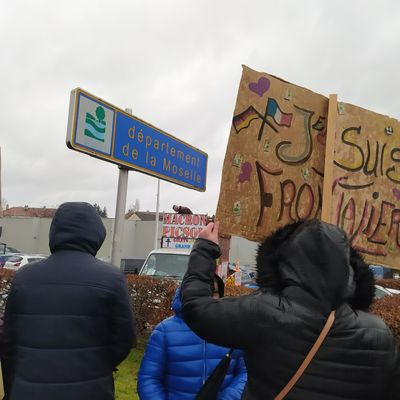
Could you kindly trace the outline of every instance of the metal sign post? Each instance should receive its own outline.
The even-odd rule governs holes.
[[[156,205],[156,214],[155,218],[156,218],[154,244],[154,249],[158,249],[159,245],[158,239],[159,229],[159,206],[160,186],[160,179],[158,179],[157,186],[157,193],[156,198],[157,196]]]
[[[116,211],[115,210],[114,228],[112,245],[111,264],[121,268],[122,250],[122,241],[124,230],[125,214],[127,193],[129,170],[123,167],[119,167],[119,175],[117,192]],[[126,108],[125,111],[130,114],[132,114],[132,109]]]
[[[112,247],[111,263],[119,268],[121,264],[122,252],[122,241],[124,230],[125,213],[129,170],[125,168],[119,167],[119,175],[117,197],[113,236]]]

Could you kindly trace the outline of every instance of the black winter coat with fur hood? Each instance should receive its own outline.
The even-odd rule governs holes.
[[[317,338],[331,310],[336,309],[336,320],[326,339],[303,375],[285,399],[292,400],[370,400],[392,400],[400,398],[400,368],[398,351],[392,334],[382,320],[366,311],[372,302],[374,291],[372,275],[358,253],[350,248],[345,233],[335,226],[315,220],[290,224],[279,230],[260,245],[257,260],[259,290],[251,295],[235,298],[212,299],[210,285],[215,269],[214,259],[220,255],[219,246],[205,239],[198,239],[191,253],[188,270],[182,285],[183,317],[192,330],[206,340],[222,346],[244,349],[248,375],[248,381],[242,398],[248,400],[258,399],[266,400],[273,399],[287,383],[298,368]]]

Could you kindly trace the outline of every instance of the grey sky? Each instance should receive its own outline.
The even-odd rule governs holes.
[[[171,211],[172,203],[187,205],[195,212],[214,213],[216,208],[224,156],[243,64],[259,71],[267,72],[322,94],[338,93],[340,99],[399,119],[397,95],[400,88],[398,69],[400,58],[400,3],[396,1],[348,0],[344,1],[305,0],[301,1],[169,0],[123,1],[59,0],[14,0],[2,3],[0,10],[0,74],[2,94],[0,98],[2,167],[2,194],[10,206],[54,206],[66,201],[82,200],[106,206],[111,217],[114,213],[118,176],[117,166],[68,149],[65,144],[70,90],[80,87],[121,108],[130,107],[136,116],[208,153],[209,157],[206,193],[202,193],[161,181],[160,210]],[[127,205],[139,199],[142,210],[155,210],[157,179],[130,171]]]

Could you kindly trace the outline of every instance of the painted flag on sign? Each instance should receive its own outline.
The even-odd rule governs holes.
[[[251,123],[254,120],[256,120],[260,118],[262,119],[262,115],[259,114],[254,108],[254,107],[250,106],[243,112],[233,117],[233,125],[237,133],[238,133],[243,129],[248,128]]]
[[[269,98],[268,101],[267,106],[267,110],[266,115],[272,117],[274,120],[277,125],[282,126],[290,127],[293,115],[292,113],[286,113],[282,112],[278,105],[277,101],[275,99]]]

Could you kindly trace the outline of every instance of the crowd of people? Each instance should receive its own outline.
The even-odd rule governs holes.
[[[374,281],[372,273],[359,253],[352,248],[345,233],[339,227],[317,220],[308,220],[286,225],[265,239],[259,246],[257,257],[257,284],[259,288],[249,295],[238,297],[224,297],[224,283],[215,273],[215,260],[221,255],[218,243],[218,222],[210,222],[197,239],[191,253],[187,272],[173,300],[174,315],[158,324],[150,335],[138,374],[138,395],[142,400],[183,399],[233,400],[237,399],[340,400],[394,400],[400,397],[400,354],[393,335],[383,321],[368,311],[374,297]],[[104,240],[106,231],[94,207],[86,203],[64,203],[58,209],[52,221],[49,236],[51,255],[45,260],[23,267],[14,277],[6,305],[1,353],[6,400],[114,400],[113,372],[136,344],[135,321],[124,276],[122,271],[94,258]],[[204,395],[206,387],[215,391],[214,395]]]

